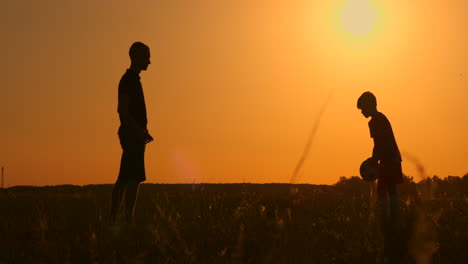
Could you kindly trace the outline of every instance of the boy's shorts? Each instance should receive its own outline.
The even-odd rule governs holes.
[[[142,182],[146,180],[145,167],[144,160],[144,156],[146,144],[145,143],[141,143],[133,139],[123,135],[119,132],[119,138],[121,146],[123,151],[122,154],[119,173],[117,181],[120,182],[126,182],[131,181]]]
[[[383,162],[381,161],[378,168],[379,174],[378,182],[379,188],[385,188],[385,186],[395,184],[399,184],[403,183],[403,175],[402,171],[401,162]]]

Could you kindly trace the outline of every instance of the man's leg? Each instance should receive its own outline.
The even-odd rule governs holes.
[[[133,216],[139,187],[139,182],[135,181],[130,181],[127,186],[125,193],[125,210],[126,220],[128,224],[132,223]]]
[[[111,208],[110,215],[110,220],[112,224],[115,224],[122,201],[125,189],[127,184],[125,182],[117,180],[117,181],[114,186],[112,194]]]
[[[112,224],[116,224],[115,223],[117,219],[119,210],[123,199],[124,193],[128,183],[129,167],[129,156],[128,152],[122,143],[122,140],[119,135],[119,139],[123,150],[122,153],[120,165],[118,178],[115,184],[113,189],[112,196],[110,216],[110,220]]]

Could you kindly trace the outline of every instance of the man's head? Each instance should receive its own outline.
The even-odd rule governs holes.
[[[130,48],[129,53],[131,61],[132,66],[131,67],[141,71],[142,70],[146,70],[148,66],[151,62],[150,61],[150,52],[149,47],[144,44],[141,42],[134,42]]]
[[[371,92],[367,91],[362,94],[359,98],[357,102],[357,108],[361,110],[362,114],[367,118],[377,112],[377,103],[376,98]]]

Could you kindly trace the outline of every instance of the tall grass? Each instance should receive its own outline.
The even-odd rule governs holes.
[[[434,199],[435,188],[438,186],[433,185],[431,181],[428,181],[428,177],[424,165],[414,156],[406,152],[404,152],[405,159],[414,165],[417,169],[419,179],[424,183],[417,186],[418,194],[418,199],[414,200],[415,204],[415,212],[416,216],[413,225],[413,232],[409,244],[409,252],[417,264],[428,264],[432,263],[433,256],[439,251],[439,243],[437,235],[437,227],[442,211],[442,207],[435,212],[430,212],[428,209],[428,202]]]
[[[307,159],[311,150],[311,147],[316,134],[320,126],[321,121],[325,111],[327,109],[328,105],[332,98],[333,94],[332,92],[331,92],[319,112],[313,123],[313,125],[303,151],[301,155],[295,168],[294,169],[291,177],[289,183],[294,184],[298,178],[301,172],[302,167],[304,163]]]
[[[342,181],[333,186],[274,184],[229,184],[223,185],[201,184],[194,190],[191,185],[162,185],[142,184],[133,225],[118,224],[111,227],[105,220],[107,214],[112,186],[60,187],[47,187],[26,189],[10,188],[0,192],[0,263],[263,263],[381,263],[381,238],[370,216],[373,210],[370,203],[369,184],[357,178],[350,178]],[[468,230],[465,224],[468,219],[468,205],[465,200],[436,199],[425,206],[428,216],[439,219],[437,225],[431,226],[436,234],[439,251],[430,258],[435,263],[459,263],[467,257],[465,251],[459,249],[466,245]],[[422,243],[428,240],[418,240],[419,221],[416,202],[418,195],[414,183],[401,185],[401,218],[406,243]],[[415,263],[409,255],[405,263]],[[296,188],[296,193],[292,196],[290,188]]]

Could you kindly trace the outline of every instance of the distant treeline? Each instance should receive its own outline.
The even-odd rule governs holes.
[[[142,189],[160,192],[191,192],[196,191],[219,192],[224,192],[235,196],[250,193],[262,192],[265,195],[273,195],[273,196],[289,194],[299,191],[303,193],[314,192],[320,190],[342,195],[362,195],[367,196],[372,188],[372,183],[364,181],[359,176],[344,177],[343,175],[336,184],[332,185],[297,184],[277,183],[255,184],[248,183],[214,184],[203,183],[197,184],[153,184],[151,183],[143,184]],[[468,173],[462,177],[456,176],[450,176],[443,178],[436,176],[426,178],[417,182],[411,176],[404,176],[404,183],[399,186],[399,192],[404,196],[420,196],[425,195],[425,199],[468,199]],[[71,185],[64,185],[37,187],[33,186],[15,186],[1,190],[0,188],[0,194],[5,193],[25,194],[44,193],[51,195],[57,194],[66,195],[87,194],[91,195],[96,192],[110,194],[113,184],[100,184],[98,185],[87,185],[83,186]]]
[[[404,175],[404,183],[398,188],[404,193],[419,195],[420,196],[424,193],[431,199],[468,199],[468,173],[462,177],[456,176],[450,176],[443,178],[436,176],[426,178],[416,182],[413,177]],[[350,177],[340,177],[339,181],[334,185],[344,187],[347,189],[367,189],[370,183],[364,181],[359,177],[354,176]]]

